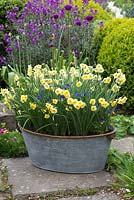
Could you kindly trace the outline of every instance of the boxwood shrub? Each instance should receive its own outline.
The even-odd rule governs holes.
[[[118,68],[122,69],[123,72],[126,73],[126,77],[127,81],[126,82],[123,86],[121,92],[121,96],[122,94],[126,96],[127,96],[128,100],[126,104],[126,108],[133,109],[134,101],[134,83],[133,79],[134,75],[134,36],[133,38],[134,32],[134,20],[133,18],[131,19],[126,19],[126,21],[115,26],[104,38],[101,46],[98,53],[97,62],[102,64],[105,68],[106,72],[111,73],[115,72]]]
[[[97,56],[102,43],[104,38],[110,33],[111,33],[111,31],[119,26],[120,24],[125,23],[129,20],[126,18],[119,18],[115,19],[107,20],[102,27],[97,28],[94,33],[94,37],[92,43],[91,59],[91,61],[89,61],[93,64],[96,64],[97,62]]]

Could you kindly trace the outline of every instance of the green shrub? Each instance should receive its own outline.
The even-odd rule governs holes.
[[[11,157],[19,157],[27,155],[27,153],[23,138],[20,132],[16,130],[14,131],[9,131],[4,128],[0,128],[0,156],[8,158]]]
[[[134,72],[134,36],[133,38],[134,32],[134,19],[127,19],[126,22],[122,23],[116,27],[104,37],[103,41],[98,53],[97,62],[102,64],[104,66],[107,73],[112,73],[118,69],[119,67],[126,75],[127,82],[123,85],[120,96],[121,95],[123,95],[127,96],[128,100],[126,104],[126,107],[130,109],[130,110],[133,109],[134,101],[134,84],[133,80]]]
[[[105,37],[106,36],[110,34],[112,30],[119,26],[120,24],[125,23],[129,20],[126,18],[120,19],[122,18],[116,18],[118,19],[114,19],[106,21],[106,24],[105,22],[103,27],[101,27],[97,28],[94,33],[94,37],[92,42],[92,46],[91,61],[92,64],[96,64],[97,62],[97,56],[100,48],[102,44],[103,40]]]
[[[118,115],[114,115],[116,116],[112,116],[111,121],[112,125],[115,127],[116,131],[116,139],[119,139],[125,137],[129,135],[134,135],[134,115],[130,116]]]

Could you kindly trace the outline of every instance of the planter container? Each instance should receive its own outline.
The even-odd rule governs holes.
[[[37,133],[21,128],[22,133],[25,141],[26,146],[28,151],[29,157],[34,165],[42,169],[59,172],[70,173],[89,173],[96,172],[100,171],[104,169],[111,141],[115,133],[115,129],[105,134],[96,135],[88,136],[54,136],[43,134]]]

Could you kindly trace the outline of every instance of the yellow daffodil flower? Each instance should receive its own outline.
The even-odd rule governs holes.
[[[70,69],[70,73],[73,74],[77,71],[76,70],[75,67],[71,67]]]
[[[87,69],[88,66],[86,64],[82,63],[80,65],[81,70],[82,69]]]
[[[88,74],[83,74],[85,75],[82,75],[81,79],[82,77],[82,80],[89,80],[89,78]]]
[[[33,70],[36,71],[40,71],[42,67],[39,63],[38,65],[34,66]]]
[[[94,75],[91,73],[88,74],[88,79],[91,80],[94,78]]]
[[[80,105],[77,101],[77,103],[73,104],[74,108],[76,108],[78,110],[82,107]]]
[[[91,106],[91,111],[96,111],[97,109],[97,107],[95,106]]]
[[[46,103],[45,105],[48,110],[49,110],[53,108],[53,105],[49,103]]]
[[[63,90],[62,96],[63,94],[65,98],[70,98],[70,92],[67,90]]]
[[[55,108],[50,108],[50,112],[53,114],[56,114],[57,113],[57,109]]]
[[[67,100],[67,104],[70,105],[72,105],[74,101],[74,99],[72,98],[68,98]]]
[[[61,88],[57,88],[55,91],[56,94],[58,95],[62,93],[62,89]]]
[[[114,84],[111,89],[113,92],[118,92],[120,88],[117,84]]]
[[[85,74],[86,72],[87,74],[91,72],[90,71],[89,68],[87,68],[83,70]]]
[[[49,119],[50,117],[50,115],[49,114],[45,114],[44,117],[45,119]]]
[[[99,97],[98,102],[102,104],[103,102],[104,104],[105,100],[104,98],[100,98]]]
[[[28,98],[27,95],[21,95],[21,97],[20,101],[23,103],[25,103],[26,102]]]
[[[81,87],[82,86],[82,82],[78,81],[76,84],[77,87]]]
[[[50,89],[50,85],[49,87],[48,83],[47,83],[43,84],[43,85],[46,90]]]
[[[95,99],[90,99],[90,102],[89,102],[91,105],[95,105],[96,101]]]
[[[101,64],[97,64],[95,69],[94,69],[96,73],[103,73],[104,71],[104,69]]]
[[[127,101],[127,97],[122,97],[124,98],[119,98],[118,100],[118,104],[122,104],[121,105],[125,103]]]
[[[80,108],[84,108],[86,105],[86,103],[82,101],[78,101],[78,102],[80,106]]]
[[[109,105],[110,104],[106,101],[102,103],[101,104],[102,107],[107,108]]]
[[[59,103],[58,102],[58,99],[52,99],[52,103],[55,104]]]
[[[111,102],[111,106],[113,107],[117,105],[117,101],[115,100]]]
[[[116,81],[117,84],[122,85],[126,80],[125,74],[123,74],[117,78]]]
[[[2,89],[2,87],[0,93],[3,97],[4,96],[9,94],[9,90],[7,89]]]
[[[109,84],[111,81],[111,77],[106,77],[108,78],[104,78],[103,81],[104,83]]]
[[[30,104],[30,108],[33,110],[35,110],[37,106],[35,103],[28,103]]]

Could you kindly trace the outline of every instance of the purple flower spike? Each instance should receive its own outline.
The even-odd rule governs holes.
[[[61,9],[59,15],[60,18],[63,18],[65,15],[65,10],[63,9]]]
[[[55,14],[53,15],[54,19],[58,19],[59,17],[59,15],[57,14]]]
[[[82,23],[81,23],[80,19],[76,18],[78,19],[75,19],[75,25],[80,26],[81,26]]]
[[[14,12],[18,12],[19,10],[19,8],[15,6],[13,9]]]
[[[84,4],[88,4],[89,0],[83,0]]]
[[[79,53],[77,49],[76,48],[73,52],[73,54],[76,55],[74,56],[78,58],[79,57]]]
[[[9,54],[11,54],[12,50],[11,46],[9,46],[6,48],[6,52]]]
[[[92,7],[90,10],[91,13],[96,14],[97,14],[97,10],[94,10]]]
[[[54,45],[51,41],[49,44],[49,47],[54,47]]]
[[[19,49],[19,44],[16,40],[15,43],[14,42],[16,49]]]
[[[68,4],[67,4],[63,7],[67,10],[70,11],[72,8],[72,6]]]
[[[104,26],[104,22],[100,22],[99,26],[100,24],[100,28],[103,28]]]
[[[0,62],[2,65],[6,65],[6,58],[4,56],[0,56]],[[1,129],[0,128],[0,130],[1,130]]]
[[[2,23],[0,26],[0,31],[3,31],[4,29],[4,25]]]
[[[89,15],[84,18],[88,21],[91,21],[94,17],[95,16]]]

